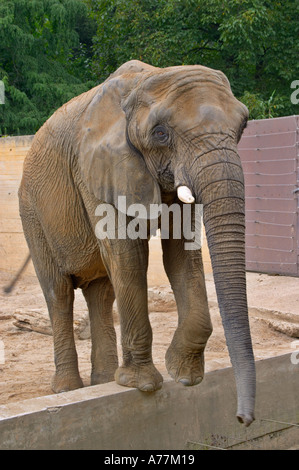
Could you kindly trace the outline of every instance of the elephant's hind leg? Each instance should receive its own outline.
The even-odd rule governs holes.
[[[50,292],[46,289],[44,290],[52,325],[54,344],[54,354],[56,370],[55,374],[52,380],[52,388],[55,393],[72,390],[83,387],[83,383],[80,377],[78,367],[78,361],[74,338],[73,327],[73,307],[74,293],[72,284],[70,279],[61,277],[58,284],[53,287]],[[43,288],[43,281],[41,283]]]
[[[23,217],[22,221],[26,238],[30,251],[35,270],[45,297],[51,321],[53,334],[54,348],[54,355],[56,370],[55,374],[52,380],[52,388],[55,393],[58,393],[83,387],[78,368],[78,361],[73,332],[73,311],[74,291],[71,279],[67,276],[62,274],[54,259],[51,251],[39,222],[32,214],[31,217]]]
[[[91,332],[92,345],[91,358],[92,369],[91,374],[91,384],[93,385],[113,381],[115,372],[118,366],[118,361],[116,339],[116,335],[113,323],[112,310],[113,304],[115,297],[113,287],[108,277],[93,280],[83,291],[89,309]]]

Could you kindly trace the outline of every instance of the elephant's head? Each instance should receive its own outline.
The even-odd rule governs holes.
[[[161,193],[171,193],[178,190],[179,198],[186,202],[195,202],[203,204],[204,222],[211,258],[216,289],[228,347],[236,379],[238,395],[238,419],[248,425],[254,418],[255,384],[255,369],[248,318],[245,271],[245,247],[244,186],[243,173],[237,149],[237,145],[248,118],[248,109],[233,96],[228,80],[223,73],[201,66],[181,66],[162,69],[152,67],[137,61],[132,61],[124,65],[100,87],[85,112],[81,142],[82,168],[90,189],[98,199],[116,205],[118,195],[127,196],[127,204],[140,203],[146,205],[161,202]]]

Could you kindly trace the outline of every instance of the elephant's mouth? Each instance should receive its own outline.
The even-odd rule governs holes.
[[[173,192],[175,189],[175,181],[174,174],[171,167],[171,163],[169,161],[167,164],[161,167],[158,171],[158,181],[162,188],[164,192]]]

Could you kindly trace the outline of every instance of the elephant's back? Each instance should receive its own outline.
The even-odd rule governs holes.
[[[84,204],[78,183],[78,175],[75,151],[72,146],[74,127],[74,122],[70,125],[72,111],[78,113],[78,107],[83,106],[84,96],[81,95],[68,104],[68,109],[62,107],[48,120],[36,134],[31,147],[24,161],[22,181],[19,190],[20,207],[21,215],[36,221],[41,225],[54,257],[63,272],[76,276],[79,284],[85,276],[92,276],[103,271],[103,266],[99,265],[100,257],[99,247]],[[98,260],[94,267],[94,259]],[[91,90],[94,94],[97,90]],[[63,125],[63,114],[65,117]]]

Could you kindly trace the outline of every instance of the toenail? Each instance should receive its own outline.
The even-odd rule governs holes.
[[[203,378],[203,377],[200,376],[196,378],[194,382],[194,385],[200,384],[202,382]]]
[[[185,386],[190,386],[191,384],[190,379],[186,378],[180,378],[179,381],[181,383]]]
[[[146,384],[141,387],[140,388],[141,391],[150,392],[154,391],[154,385],[150,383],[149,383],[147,384]]]

